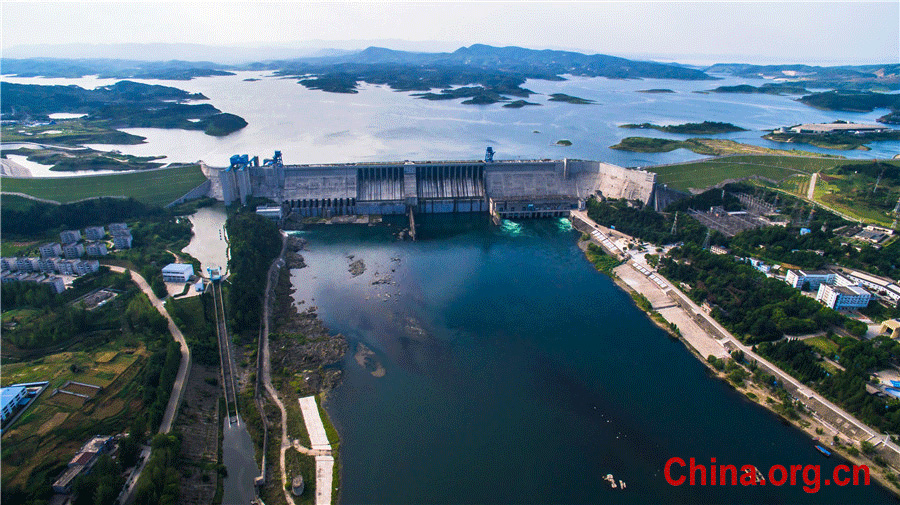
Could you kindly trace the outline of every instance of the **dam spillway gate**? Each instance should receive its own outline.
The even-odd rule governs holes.
[[[232,165],[219,171],[217,180],[221,198],[228,204],[239,200],[243,205],[252,196],[268,198],[281,203],[285,209],[304,217],[329,217],[341,215],[404,215],[411,210],[417,213],[459,213],[486,212],[498,218],[518,218],[567,216],[570,210],[583,208],[586,200],[593,195],[649,202],[655,187],[655,174],[641,170],[625,168],[597,161],[574,160],[385,162],[308,165],[283,165],[279,151],[274,159],[258,165],[258,158],[232,157]]]

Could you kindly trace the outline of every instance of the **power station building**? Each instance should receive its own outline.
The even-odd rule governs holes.
[[[327,217],[343,215],[427,213],[484,212],[502,218],[521,218],[567,216],[570,210],[583,208],[586,200],[592,195],[650,202],[654,192],[656,176],[653,172],[625,168],[597,161],[567,160],[493,161],[490,148],[484,161],[418,161],[301,165],[284,165],[280,151],[260,165],[258,157],[238,155],[232,157],[230,166],[218,172],[218,181],[213,180],[213,191],[219,186],[222,199],[228,204],[238,201],[245,205],[250,197],[264,197],[275,201],[299,215]]]

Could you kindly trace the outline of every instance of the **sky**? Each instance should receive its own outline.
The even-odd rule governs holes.
[[[97,47],[106,44],[143,43],[194,44],[225,46],[294,48],[301,55],[302,49],[334,47],[358,50],[370,45],[417,50],[449,50],[474,43],[560,49],[699,64],[722,62],[839,64],[900,63],[900,1],[860,2],[761,1],[757,2],[616,1],[496,2],[202,2],[21,2],[1,0],[0,45],[4,56],[72,56],[72,50],[84,57],[110,56]],[[61,44],[95,44],[65,50],[47,47]],[[140,49],[130,48],[135,57],[141,57]],[[240,53],[249,59],[259,54]]]

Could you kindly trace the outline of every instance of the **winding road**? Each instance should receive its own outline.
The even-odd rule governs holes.
[[[147,296],[152,304],[162,316],[166,318],[169,330],[175,340],[179,344],[181,352],[181,359],[179,368],[165,413],[158,432],[164,434],[170,432],[183,397],[185,387],[190,370],[191,362],[190,350],[182,333],[166,310],[163,302],[156,297],[147,281],[139,274],[126,268],[110,265],[109,268],[113,271],[121,273],[129,272],[132,279]],[[140,475],[150,458],[150,451],[148,447],[141,454],[141,463],[128,482],[120,495],[118,503],[128,503],[131,499],[134,488],[139,479]]]

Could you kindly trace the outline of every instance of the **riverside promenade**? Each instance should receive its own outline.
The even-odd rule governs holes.
[[[589,218],[585,211],[571,211],[571,217],[574,228],[591,236],[592,241],[614,256],[625,259],[625,263],[612,271],[629,287],[648,298],[653,308],[667,320],[677,326],[685,342],[703,358],[710,355],[724,357],[734,350],[742,350],[747,360],[755,360],[759,367],[776,378],[794,398],[800,401],[822,423],[856,442],[868,441],[894,466],[900,465],[900,447],[891,441],[889,436],[878,432],[811,389],[746,346],[689,298],[675,285],[647,264],[642,254],[633,254],[628,245],[639,241],[627,235],[599,225]],[[598,231],[608,240],[598,240],[592,231]],[[611,249],[606,244],[611,243],[615,246]]]
[[[334,458],[331,454],[331,447],[323,424],[321,419],[315,397],[310,396],[298,399],[312,449],[323,453],[315,456],[316,470],[315,501],[316,505],[330,505],[332,500],[332,485],[334,462]]]

